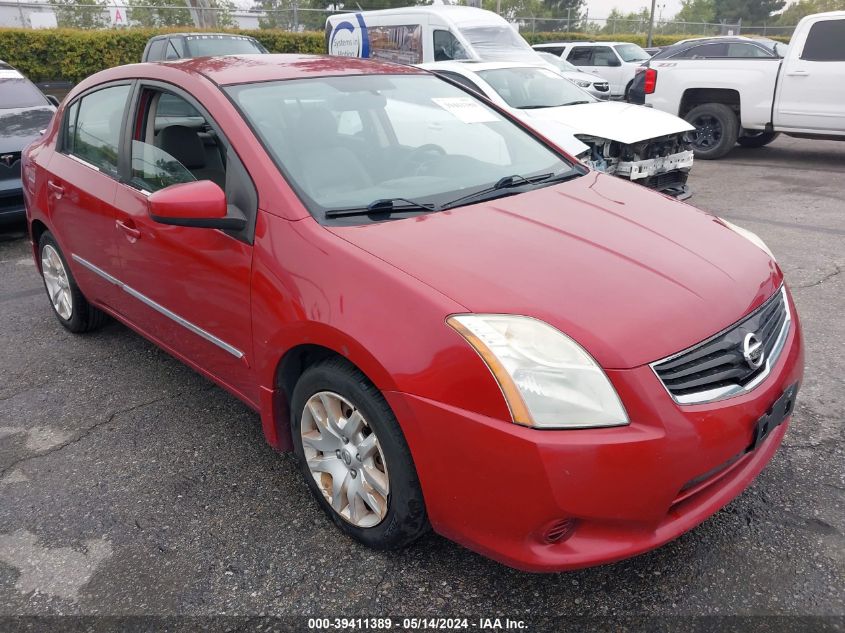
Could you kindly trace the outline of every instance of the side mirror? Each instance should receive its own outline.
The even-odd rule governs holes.
[[[242,230],[246,225],[245,217],[228,216],[225,192],[213,181],[203,180],[173,185],[152,193],[148,199],[148,211],[151,218],[158,223],[171,225],[200,228],[213,228],[234,231]]]
[[[44,96],[46,97],[46,99],[53,105],[57,107],[61,104],[58,98],[53,95],[49,94],[48,94]]]

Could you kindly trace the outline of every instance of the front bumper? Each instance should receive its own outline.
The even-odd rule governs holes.
[[[554,572],[613,562],[648,551],[695,527],[742,492],[771,459],[786,431],[789,419],[774,431],[757,450],[747,453],[756,421],[783,392],[803,377],[803,348],[799,322],[796,317],[784,349],[769,377],[751,393],[707,405],[678,406],[648,366],[607,372],[620,395],[632,422],[629,426],[603,429],[540,431],[497,420],[409,394],[390,392],[385,394],[402,425],[417,467],[432,527],[442,535],[505,564],[528,571]],[[578,521],[570,538],[550,545],[543,537],[546,527],[566,517]]]
[[[21,220],[25,217],[25,207],[21,182],[18,178],[15,182],[4,181],[0,181],[0,222]]]

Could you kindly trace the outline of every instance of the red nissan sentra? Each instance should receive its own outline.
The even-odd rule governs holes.
[[[507,565],[534,571],[564,570],[614,561],[652,549],[700,523],[744,490],[773,456],[787,428],[803,370],[801,328],[780,268],[762,241],[752,233],[645,188],[590,171],[506,114],[461,88],[418,69],[363,60],[269,55],[200,59],[114,68],[88,78],[69,94],[46,133],[24,153],[24,184],[33,251],[58,322],[74,333],[94,330],[110,314],[258,410],[267,440],[278,450],[294,450],[315,499],[342,531],[370,547],[393,548],[408,544],[429,528]]]

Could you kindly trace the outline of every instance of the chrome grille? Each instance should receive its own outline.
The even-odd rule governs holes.
[[[791,321],[785,289],[781,289],[755,311],[732,326],[701,343],[668,358],[651,364],[652,368],[677,403],[684,404],[702,403],[726,398],[751,390],[765,378],[781,353]],[[753,352],[755,340],[763,351],[762,362],[756,367],[757,356]]]
[[[609,90],[609,84],[606,82],[597,82],[593,84],[593,85],[596,90],[601,92],[605,92]]]

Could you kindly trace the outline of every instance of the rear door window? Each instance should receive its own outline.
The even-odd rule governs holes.
[[[593,49],[590,47],[582,47],[578,46],[573,48],[566,59],[575,66],[588,66],[592,65]]]
[[[735,43],[729,43],[727,49],[727,56],[733,58],[770,58],[774,55],[761,47],[754,44],[733,42]]]
[[[118,151],[127,98],[130,91],[130,85],[121,85],[102,89],[84,96],[80,101],[68,108],[65,137],[65,151],[96,167],[101,171],[112,176],[117,176]]]
[[[592,65],[595,66],[607,67],[620,65],[618,58],[613,50],[609,47],[600,46],[593,49],[593,60]]]
[[[727,57],[727,44],[722,42],[719,43],[714,43],[701,45],[690,49],[685,56],[691,58],[710,58]]]
[[[810,61],[845,61],[845,20],[826,20],[815,23],[810,30],[800,59]]]
[[[158,39],[151,42],[148,50],[147,61],[161,61],[164,57],[164,51],[167,40],[165,39]]]

